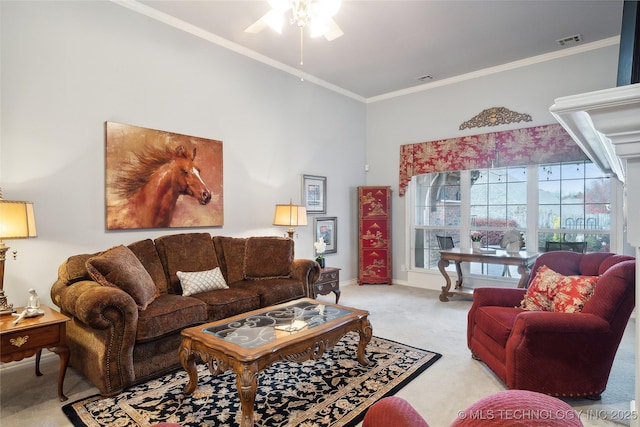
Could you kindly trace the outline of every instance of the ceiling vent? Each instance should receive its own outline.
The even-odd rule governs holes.
[[[566,46],[579,43],[583,41],[581,36],[582,35],[579,34],[575,35],[556,40],[557,43],[561,46]]]

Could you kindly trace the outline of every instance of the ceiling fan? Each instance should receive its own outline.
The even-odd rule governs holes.
[[[302,56],[302,52],[303,46],[302,42],[304,29],[308,27],[310,37],[314,38],[322,35],[329,41],[336,39],[344,34],[340,28],[333,19],[341,5],[341,0],[267,0],[272,9],[251,25],[244,32],[253,33],[258,33],[268,26],[281,35],[286,13],[291,9],[291,13],[290,24],[295,24],[300,28],[301,46],[301,64],[303,63]]]

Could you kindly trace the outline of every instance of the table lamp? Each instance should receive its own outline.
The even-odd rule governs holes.
[[[35,222],[33,203],[21,201],[13,201],[3,200],[0,192],[0,314],[8,314],[14,312],[13,304],[8,304],[4,291],[4,273],[6,253],[9,248],[3,241],[5,239],[13,239],[37,237]],[[17,254],[14,250],[14,259]]]
[[[284,226],[289,227],[287,231],[289,238],[293,239],[295,231],[294,227],[303,226],[307,226],[307,217],[306,208],[302,206],[293,205],[291,199],[289,204],[277,204],[275,210],[273,225],[278,226]]]

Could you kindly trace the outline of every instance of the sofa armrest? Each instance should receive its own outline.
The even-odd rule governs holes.
[[[485,306],[514,307],[518,306],[524,297],[526,290],[521,288],[475,288],[473,295],[473,302],[467,316],[467,344],[470,349],[475,322],[475,315],[478,308]]]
[[[600,333],[607,333],[610,329],[609,323],[596,315],[584,313],[572,313],[537,311],[524,311],[517,316],[512,332],[512,336],[532,334],[562,334],[569,336],[572,334],[587,334],[590,336]]]
[[[527,311],[518,314],[506,346],[506,385],[511,388],[527,389],[532,387],[531,383],[538,381],[532,371],[533,366],[544,366],[544,371],[557,373],[544,379],[550,390],[558,390],[570,382],[576,391],[581,390],[581,395],[597,395],[603,391],[617,348],[611,341],[611,329],[609,323],[594,314]],[[600,382],[601,386],[587,385]],[[591,392],[585,393],[585,389]]]
[[[68,285],[54,284],[51,292],[53,301],[59,306],[62,312],[71,316],[72,320],[67,327],[67,339],[73,366],[85,375],[99,390],[102,395],[111,395],[119,393],[124,387],[134,381],[133,355],[138,323],[138,307],[130,295],[118,288],[103,286],[94,281],[84,280]]]
[[[513,307],[518,306],[524,297],[526,290],[521,288],[475,288],[473,296],[473,306],[477,307],[484,306],[492,306]]]
[[[292,266],[292,278],[299,280],[304,285],[306,292],[306,296],[309,298],[313,298],[313,285],[318,279],[320,275],[320,266],[315,260],[303,259],[294,259]]]

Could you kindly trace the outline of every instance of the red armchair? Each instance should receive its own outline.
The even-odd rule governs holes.
[[[635,257],[605,253],[582,253],[559,251],[541,254],[534,265],[531,284],[539,267],[545,265],[564,276],[577,275],[600,276],[593,292],[580,313],[569,313],[546,311],[526,311],[518,307],[525,294],[526,289],[477,288],[474,293],[474,300],[468,316],[467,342],[473,357],[484,362],[509,388],[535,391],[553,396],[598,398],[605,389],[614,358],[626,326],[635,305]]]

